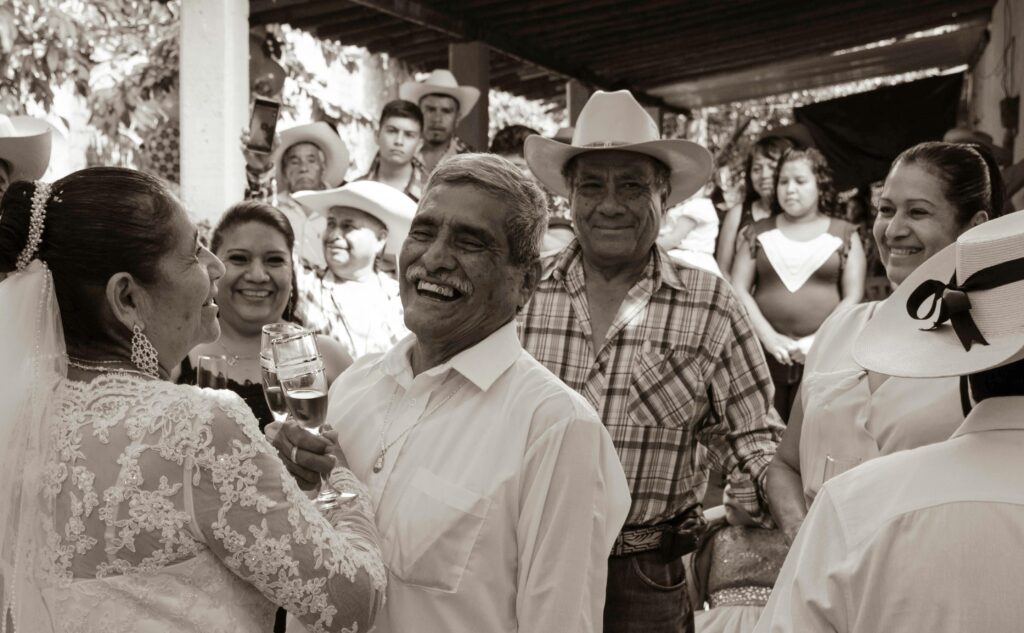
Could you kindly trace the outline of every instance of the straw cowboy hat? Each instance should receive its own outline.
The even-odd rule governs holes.
[[[425,79],[421,82],[411,81],[401,84],[399,94],[401,99],[413,102],[418,105],[423,97],[433,94],[440,94],[452,97],[459,103],[459,113],[458,117],[460,121],[473,109],[480,95],[480,91],[476,87],[470,86],[460,86],[452,73],[445,69],[436,69]]]
[[[651,117],[627,90],[614,92],[597,91],[588,101],[580,112],[570,145],[536,135],[528,137],[525,142],[524,150],[527,163],[535,176],[553,192],[564,197],[569,198],[568,185],[562,175],[562,168],[573,157],[586,152],[615,150],[635,152],[655,158],[669,167],[671,188],[666,208],[683,201],[702,188],[712,174],[712,157],[708,150],[697,144],[686,140],[661,140],[657,126]]]
[[[284,155],[290,147],[300,143],[310,143],[315,145],[323,151],[325,158],[325,164],[323,176],[324,183],[329,187],[337,187],[343,182],[349,166],[349,153],[346,146],[333,128],[325,122],[319,121],[314,123],[296,126],[281,132],[279,144],[275,152],[274,160],[276,167],[276,175],[279,183],[285,183],[284,164]]]
[[[385,255],[397,255],[409,231],[417,207],[411,198],[402,192],[386,184],[368,180],[361,180],[349,183],[339,188],[321,191],[305,191],[294,194],[293,198],[307,208],[326,217],[332,207],[351,207],[372,215],[379,220],[387,227],[388,235],[384,250]]]
[[[1024,358],[1024,211],[1018,211],[977,226],[962,234],[955,243],[942,250],[918,267],[879,308],[855,341],[853,358],[865,368],[892,376],[915,377],[936,377],[970,375]]]
[[[48,166],[51,150],[51,127],[45,120],[27,116],[12,116],[0,115],[0,158],[10,164],[9,180],[13,182],[19,180],[36,180],[42,177]]]

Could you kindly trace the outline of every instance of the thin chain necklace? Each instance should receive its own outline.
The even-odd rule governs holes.
[[[154,377],[136,369],[121,367],[112,367],[116,364],[122,364],[128,362],[123,360],[91,360],[78,358],[70,355],[66,355],[68,365],[75,368],[97,373],[116,374],[122,375],[135,374],[150,379]]]
[[[392,410],[398,391],[399,386],[397,383],[390,398],[381,432],[380,441],[381,447],[379,455],[372,468],[374,473],[379,473],[383,469],[387,451],[414,429],[426,418],[435,412],[459,392],[467,382],[462,382],[442,400],[428,411],[420,415],[415,422],[403,431],[392,441],[387,444],[387,435],[390,429],[392,421],[391,416]]]
[[[232,353],[222,341],[222,337],[217,338],[217,343],[224,351],[227,364],[231,367],[235,367],[240,360],[253,360],[257,357],[254,355],[241,355]]]

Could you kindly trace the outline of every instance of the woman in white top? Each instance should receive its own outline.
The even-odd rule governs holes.
[[[963,420],[957,380],[953,378],[915,379],[891,377],[864,370],[852,358],[852,343],[882,302],[872,302],[834,313],[821,327],[808,357],[803,382],[780,447],[767,473],[771,497],[784,505],[777,515],[790,542],[823,481],[874,457],[947,439]],[[894,161],[882,191],[873,232],[890,281],[897,286],[920,264],[955,240],[961,233],[997,214],[1002,205],[1002,183],[995,165],[972,146],[946,143],[923,143],[905,151]]]
[[[666,250],[671,259],[682,265],[701,268],[720,276],[721,272],[715,259],[714,254],[719,225],[718,215],[711,200],[702,193],[699,194],[668,210],[657,244]]]
[[[283,605],[312,631],[369,631],[382,601],[386,578],[366,489],[349,470],[341,451],[316,456],[332,467],[328,486],[357,495],[353,501],[322,516],[296,485],[241,398],[230,391],[173,384],[166,379],[192,346],[218,337],[216,288],[225,268],[201,243],[183,208],[158,179],[133,170],[101,167],[78,171],[54,183],[14,182],[0,204],[0,271],[15,273],[0,283],[0,403],[0,570],[4,579],[0,616],[15,633],[160,633],[172,631],[239,633],[271,630],[275,609]]]

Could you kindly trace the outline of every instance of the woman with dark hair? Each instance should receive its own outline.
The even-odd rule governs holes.
[[[221,335],[216,341],[203,343],[192,349],[182,362],[178,383],[195,384],[197,360],[201,354],[226,357],[228,388],[242,396],[258,420],[261,432],[273,419],[262,390],[260,361],[261,333],[263,325],[293,320],[297,300],[296,275],[293,265],[294,236],[289,220],[274,207],[259,201],[245,201],[231,207],[222,217],[212,234],[210,250],[224,263],[225,272],[218,284],[217,304]],[[320,335],[316,338],[323,358],[329,383],[353,362],[341,345],[328,337]]]
[[[2,619],[21,633],[75,630],[98,633],[154,632],[172,630],[242,632],[270,630],[277,605],[283,605],[313,631],[369,630],[381,603],[386,578],[365,487],[352,475],[340,450],[317,456],[334,465],[328,486],[356,494],[356,500],[322,516],[290,476],[242,400],[232,392],[176,385],[166,379],[192,347],[218,338],[216,288],[225,271],[221,262],[202,245],[182,206],[159,179],[133,170],[101,167],[78,171],[54,183],[16,181],[0,201],[0,272],[13,272],[0,286],[0,364],[6,373],[0,384],[0,569],[3,575]]]
[[[751,223],[771,216],[770,203],[773,196],[776,169],[779,159],[785,151],[793,147],[793,142],[786,138],[777,136],[766,136],[755,143],[748,154],[744,170],[745,184],[745,192],[743,202],[729,210],[722,221],[717,241],[716,256],[720,270],[726,275],[730,274],[736,252],[736,242],[741,230]]]
[[[962,423],[963,417],[957,380],[951,377],[922,380],[892,377],[863,369],[853,358],[852,342],[890,298],[835,312],[820,328],[806,364],[804,380],[778,452],[770,466],[767,484],[780,504],[780,525],[791,541],[823,481],[874,457],[945,440]],[[929,141],[906,150],[894,161],[881,192],[873,232],[889,281],[896,287],[926,260],[954,242],[964,232],[998,215],[1003,205],[1001,177],[994,163],[990,164],[972,146]]]
[[[830,171],[823,155],[813,149],[788,149],[779,160],[775,190],[771,203],[772,217],[754,222],[743,230],[732,271],[733,287],[750,314],[754,328],[764,347],[775,387],[775,407],[784,420],[788,419],[801,377],[805,356],[819,327],[832,312],[858,303],[863,295],[865,272],[864,252],[854,225],[842,219]]]

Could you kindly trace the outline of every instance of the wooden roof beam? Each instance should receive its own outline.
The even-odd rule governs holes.
[[[335,0],[307,0],[301,3],[291,2],[277,2],[266,8],[258,9],[256,2],[251,2],[250,9],[250,24],[268,24],[285,22],[291,24],[295,24],[312,18],[330,14],[337,14],[366,11],[365,9],[356,5],[340,3]]]
[[[493,32],[469,19],[449,14],[416,0],[351,0],[352,2],[446,34],[458,40],[483,42],[493,49],[512,57],[541,67],[566,79],[574,78],[586,84],[605,89],[618,88],[587,68],[575,66],[565,58],[532,46],[520,38],[511,37],[499,32]],[[673,111],[680,111],[680,108],[668,105],[661,99],[633,89],[634,96],[644,104],[663,107]]]

